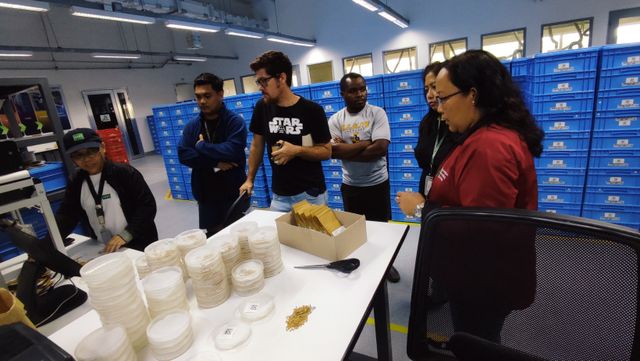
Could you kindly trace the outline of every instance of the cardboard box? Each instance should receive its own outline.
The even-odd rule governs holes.
[[[336,236],[330,236],[317,231],[296,226],[292,214],[288,213],[277,218],[276,223],[280,243],[295,248],[331,261],[341,260],[346,258],[359,247],[366,242],[367,237],[366,230],[366,221],[364,216],[352,213],[338,211],[334,211],[338,219],[346,229],[346,230]]]

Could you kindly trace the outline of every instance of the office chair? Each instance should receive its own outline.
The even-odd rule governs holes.
[[[569,361],[640,360],[640,233],[631,229],[588,219],[523,210],[506,209],[443,208],[430,213],[423,219],[415,267],[408,332],[407,353],[412,360],[453,359],[451,336],[456,332],[465,332],[532,356],[544,359]],[[431,278],[447,292],[448,300],[443,306],[430,310],[428,303]],[[495,360],[505,359],[496,354]]]
[[[223,222],[219,224],[216,228],[212,230],[207,232],[207,238],[217,233],[239,219],[242,218],[249,207],[250,196],[248,196],[246,192],[242,192],[229,208],[225,214]]]
[[[455,357],[459,361],[547,361],[545,359],[516,350],[504,346],[467,333],[456,333],[449,339],[449,346]]]

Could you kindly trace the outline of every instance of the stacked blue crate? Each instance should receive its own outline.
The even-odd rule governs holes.
[[[590,48],[550,53],[536,54],[533,64],[534,68],[531,87],[533,98],[531,108],[537,122],[545,132],[542,157],[535,160],[537,170],[539,187],[538,197],[540,210],[555,213],[580,216],[582,207],[585,182],[585,172],[590,144],[597,67],[599,48]]]
[[[640,75],[640,44],[612,45],[603,47],[601,66],[599,74],[598,99],[592,140],[585,198],[582,216],[623,225],[636,229],[640,229]]]
[[[395,202],[395,194],[400,191],[418,191],[421,172],[414,155],[414,148],[418,140],[419,130],[419,124],[422,118],[427,112],[428,108],[424,96],[422,71],[413,71],[386,75],[383,78],[383,87],[386,111],[388,116],[391,130],[391,142],[388,154],[388,160],[391,191],[392,219],[397,221],[418,222],[419,220],[414,217],[404,215]]]
[[[533,72],[534,68],[533,65],[534,60],[531,58],[518,58],[511,61],[508,69],[511,71],[512,78],[515,84],[518,86],[522,93],[526,106],[532,111],[533,85]]]
[[[154,146],[154,152],[157,154],[161,154],[160,148],[160,144],[157,133],[156,128],[154,117],[153,115],[150,115],[146,117],[147,123],[152,139]]]

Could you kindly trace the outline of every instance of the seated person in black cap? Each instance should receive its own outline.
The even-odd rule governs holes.
[[[124,246],[142,251],[149,244],[157,240],[158,236],[154,220],[156,213],[155,199],[141,173],[128,164],[114,163],[105,158],[105,147],[101,139],[93,129],[79,128],[65,133],[63,140],[66,151],[79,169],[68,185],[61,207],[55,215],[61,235],[65,239],[81,220],[87,221],[96,238],[105,244],[104,251],[108,253],[116,251]]]

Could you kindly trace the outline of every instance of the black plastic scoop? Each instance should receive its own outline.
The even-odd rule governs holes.
[[[359,267],[360,263],[359,259],[353,258],[349,258],[351,259],[346,259],[333,262],[326,264],[318,265],[294,266],[294,268],[303,269],[317,269],[321,268],[332,269],[345,273],[350,273],[355,270]]]

